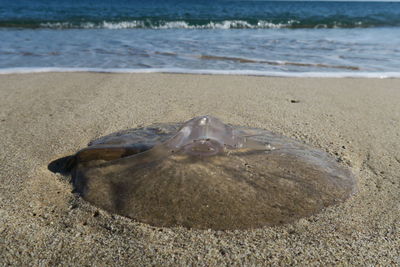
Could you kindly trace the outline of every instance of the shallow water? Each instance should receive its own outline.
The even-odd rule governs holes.
[[[0,15],[0,73],[28,71],[61,70],[77,70],[139,72],[153,71],[199,73],[224,73],[295,76],[347,76],[400,77],[400,3],[385,3],[291,2],[249,1],[205,1],[200,3],[175,1],[141,3],[121,1],[111,4],[99,1],[94,4],[88,0],[77,3],[62,2],[57,4],[47,1],[14,2],[1,0]]]

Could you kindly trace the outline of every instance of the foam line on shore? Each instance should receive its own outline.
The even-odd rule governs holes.
[[[52,67],[30,67],[26,68],[22,67],[20,68],[6,68],[0,69],[0,74],[46,73],[53,72],[83,72],[106,73],[167,73],[190,74],[228,75],[238,75],[261,76],[288,77],[322,78],[400,78],[400,72],[288,72],[268,71],[246,70],[222,70],[200,69],[167,68],[131,69],[133,68],[74,68]]]

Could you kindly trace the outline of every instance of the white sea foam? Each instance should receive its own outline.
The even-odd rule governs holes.
[[[87,29],[135,29],[139,28],[158,29],[265,29],[284,28],[288,28],[300,22],[295,20],[290,20],[285,23],[273,23],[269,21],[260,20],[255,24],[250,24],[249,22],[242,20],[227,20],[216,22],[212,21],[206,24],[198,24],[194,25],[184,21],[160,21],[155,24],[151,21],[133,20],[132,21],[112,22],[104,21],[100,23],[86,22],[76,24],[67,22],[53,22],[41,23],[39,27],[58,29],[80,28]]]
[[[37,68],[6,68],[0,69],[0,74],[12,74],[35,73],[66,72],[87,72],[110,73],[168,73],[191,74],[229,75],[238,75],[261,76],[284,77],[290,77],[323,78],[400,78],[400,72],[287,72],[267,71],[245,70],[219,70],[197,69],[166,68],[133,69],[129,68],[57,68],[52,67],[46,68],[39,67]]]
[[[98,25],[97,28],[112,29],[120,29],[139,28],[144,28],[145,26],[144,22],[142,21],[133,21],[115,22],[109,22],[103,21],[102,24]],[[95,28],[95,26],[93,26],[87,25],[89,26],[84,28]]]

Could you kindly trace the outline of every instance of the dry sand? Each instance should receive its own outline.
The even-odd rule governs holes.
[[[122,265],[242,265],[272,264],[283,265],[338,265],[400,265],[400,79],[268,78],[264,77],[187,75],[147,74],[48,73],[4,75],[0,76],[0,254],[0,265],[92,265],[99,266]],[[147,125],[152,123],[184,121],[197,115],[212,114],[229,123],[264,128],[295,138],[327,151],[352,170],[358,179],[358,193],[344,203],[327,209],[319,214],[290,225],[243,231],[190,230],[183,228],[157,228],[99,210],[71,193],[72,188],[67,178],[47,171],[47,165],[51,160],[73,153],[86,146],[90,140],[119,130]]]

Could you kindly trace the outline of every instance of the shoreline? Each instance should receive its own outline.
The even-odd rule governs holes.
[[[0,68],[0,75],[21,74],[50,73],[92,73],[127,74],[151,74],[155,73],[166,74],[177,74],[200,75],[216,75],[239,76],[277,77],[286,78],[376,78],[383,79],[400,78],[400,72],[366,72],[362,71],[346,72],[295,72],[273,71],[240,70],[225,70],[203,69],[164,68],[145,68],[141,69],[129,68],[79,68],[57,67],[19,67],[15,68]]]
[[[2,263],[14,265],[62,265],[187,265],[194,264],[213,265],[259,265],[263,264],[292,265],[394,265],[400,263],[399,252],[400,151],[400,79],[358,78],[294,78],[224,75],[90,73],[51,73],[8,74],[0,75],[0,165],[0,232]],[[338,205],[329,207],[322,212],[287,225],[238,231],[192,230],[180,227],[172,228],[155,227],[103,211],[89,204],[71,192],[72,187],[67,178],[49,171],[46,166],[53,160],[65,155],[69,155],[86,146],[90,140],[121,130],[149,125],[153,123],[182,122],[195,116],[207,114],[215,116],[227,123],[262,128],[293,138],[325,151],[350,168],[356,177],[358,190],[350,199]]]

